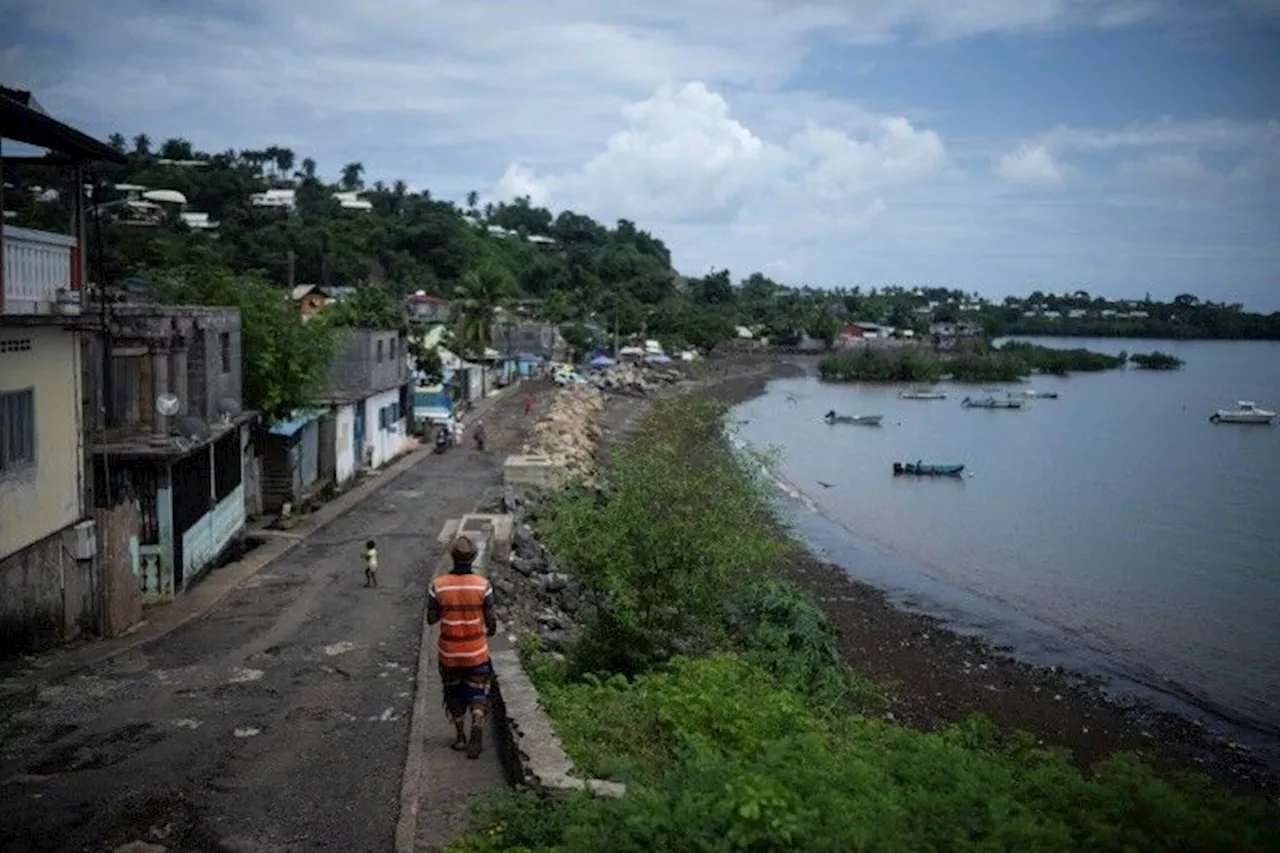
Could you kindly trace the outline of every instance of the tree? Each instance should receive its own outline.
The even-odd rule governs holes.
[[[329,322],[337,327],[395,330],[407,331],[407,319],[404,309],[395,297],[383,287],[368,285],[358,289],[354,295],[331,306],[325,313]]]
[[[139,134],[134,137],[134,155],[141,159],[149,158],[151,154],[151,141],[149,135],[145,134]]]
[[[324,389],[337,342],[334,329],[320,317],[305,323],[283,292],[254,276],[238,276],[222,266],[193,265],[160,272],[151,279],[155,282],[154,296],[166,303],[234,307],[240,309],[244,400],[246,407],[261,412],[268,421],[286,418],[291,411],[306,406]]]
[[[484,351],[492,346],[494,338],[494,323],[497,309],[504,306],[515,290],[514,282],[507,270],[489,261],[467,271],[456,289],[451,311],[455,327],[454,331],[463,355],[474,358],[483,357]]]
[[[292,170],[294,165],[295,155],[291,149],[285,148],[276,148],[274,152],[275,164],[280,174],[287,174]]]
[[[302,160],[300,175],[305,180],[314,180],[316,177],[316,171],[317,165],[314,159],[307,157]]]
[[[350,191],[357,190],[363,187],[363,178],[364,168],[362,163],[357,162],[353,162],[345,165],[342,169],[340,183],[344,190]]]
[[[112,133],[109,137],[108,141],[110,146],[111,147],[118,152],[123,153],[126,151],[127,143],[125,137],[119,133]]]

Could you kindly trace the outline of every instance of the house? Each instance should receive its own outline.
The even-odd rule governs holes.
[[[364,329],[345,330],[345,337],[331,364],[328,390],[311,407],[271,426],[261,440],[263,507],[270,512],[279,512],[285,504],[300,505],[330,484],[341,485],[362,471],[381,467],[413,446],[408,423],[411,406],[411,386],[406,339],[397,331]]]
[[[332,196],[339,204],[341,208],[347,210],[372,211],[373,205],[370,201],[360,198],[360,191],[341,191],[332,193]]]
[[[333,296],[327,290],[317,285],[307,284],[294,286],[289,297],[298,307],[299,311],[304,318],[309,318],[320,312],[335,301]]]
[[[405,298],[405,307],[409,318],[413,321],[430,325],[445,324],[449,321],[449,302],[441,297],[430,294],[423,290],[419,290]]]
[[[268,189],[262,192],[250,194],[250,204],[255,207],[271,208],[292,211],[296,206],[296,191],[290,187],[286,189]]]
[[[91,348],[89,365],[101,378],[101,404],[91,421],[92,479],[97,506],[107,511],[126,505],[136,510],[136,525],[129,542],[130,564],[144,603],[175,598],[239,544],[243,536],[249,504],[256,504],[256,471],[252,462],[251,429],[256,414],[242,410],[241,323],[238,308],[115,303],[100,307],[107,323]]]
[[[95,378],[84,357],[97,330],[97,317],[80,311],[86,277],[85,202],[77,193],[68,194],[68,233],[62,234],[0,225],[0,646],[7,651],[36,648],[112,627],[104,623],[114,601],[103,568],[101,533],[94,511],[88,445],[83,425],[95,410]],[[31,93],[0,87],[0,128],[4,139],[47,150],[51,156],[11,156],[0,159],[0,187],[5,167],[17,163],[41,166],[68,176],[70,186],[82,185],[85,164],[96,162],[122,163],[126,159],[108,146],[47,115]]]
[[[841,337],[847,340],[858,339],[874,339],[889,336],[891,329],[876,323],[861,321],[845,325],[841,333]]]

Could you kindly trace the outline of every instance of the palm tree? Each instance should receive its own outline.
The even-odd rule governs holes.
[[[451,313],[455,320],[455,336],[463,353],[473,358],[483,357],[484,351],[492,346],[494,338],[494,323],[497,310],[505,304],[514,291],[514,282],[506,269],[491,262],[471,269],[466,272],[455,292],[455,298],[451,305]]]
[[[144,133],[134,137],[134,154],[141,158],[145,158],[151,155],[151,141],[148,135]]]
[[[475,216],[477,212],[477,207],[479,195],[476,191],[473,190],[467,193],[466,200],[468,210],[471,215]]]
[[[295,154],[291,149],[276,147],[274,153],[275,163],[280,175],[287,175],[293,168],[295,160]]]
[[[342,169],[340,182],[344,189],[349,191],[362,188],[363,184],[362,176],[364,171],[362,163],[356,162],[346,164]]]
[[[307,157],[302,160],[300,175],[305,180],[315,179],[317,165],[314,159]]]
[[[109,138],[109,145],[115,150],[122,153],[125,152],[127,144],[125,137],[119,133],[112,133]]]

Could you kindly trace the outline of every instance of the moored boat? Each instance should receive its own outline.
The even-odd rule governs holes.
[[[1268,425],[1273,423],[1277,417],[1277,413],[1260,408],[1257,404],[1251,401],[1238,401],[1235,409],[1219,409],[1208,419],[1213,423],[1227,423]]]
[[[913,463],[906,463],[894,462],[893,467],[893,475],[936,476],[961,476],[965,466],[964,464],[925,464],[921,462]]]
[[[975,399],[967,397],[962,400],[962,407],[967,408],[1002,409],[1021,409],[1023,406],[1023,401],[1014,399],[1001,399],[993,397]]]
[[[947,395],[945,392],[927,389],[912,389],[902,392],[898,395],[901,399],[914,400],[935,400],[946,399]]]
[[[1055,391],[1039,391],[1032,389],[1028,389],[1018,392],[1024,397],[1034,399],[1059,399],[1059,393]]]
[[[824,420],[829,424],[838,424],[871,425],[876,426],[880,425],[883,419],[884,415],[840,415],[833,410],[824,415]]]

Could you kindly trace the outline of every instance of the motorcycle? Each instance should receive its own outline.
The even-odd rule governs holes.
[[[441,427],[435,432],[434,449],[434,453],[444,453],[448,448],[451,442],[449,434],[446,428]]]

